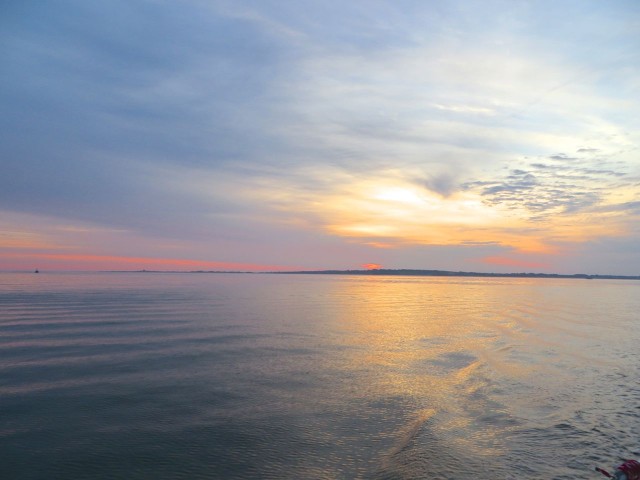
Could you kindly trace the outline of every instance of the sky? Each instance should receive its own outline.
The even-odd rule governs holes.
[[[0,270],[272,270],[408,268],[488,272],[530,272],[640,275],[640,3],[635,0],[333,1],[281,0],[185,1],[137,0],[28,2],[5,0],[0,5]]]

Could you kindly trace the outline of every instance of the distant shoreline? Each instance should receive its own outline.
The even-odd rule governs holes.
[[[372,270],[324,270],[302,271],[269,271],[265,272],[245,271],[207,271],[203,270],[193,271],[158,271],[150,270],[122,271],[122,273],[192,273],[201,274],[208,273],[241,274],[294,275],[346,275],[369,276],[408,276],[431,277],[471,277],[494,278],[542,278],[575,279],[640,280],[640,276],[589,274],[560,274],[538,273],[493,273],[434,270],[410,269],[374,269]]]
[[[246,271],[224,270],[194,270],[190,271],[172,270],[152,270],[143,269],[139,270],[40,270],[40,273],[135,273],[178,274],[242,274],[265,275],[341,275],[364,276],[393,276],[416,277],[442,277],[517,278],[579,279],[620,280],[640,280],[640,276],[601,274],[567,274],[533,273],[521,272],[517,273],[475,272],[417,269],[383,269],[361,270],[310,270],[288,271]],[[0,273],[34,273],[34,271],[16,270],[7,270]]]
[[[492,273],[432,270],[406,269],[375,269],[373,270],[333,270],[311,271],[283,272],[264,272],[275,274],[328,274],[335,275],[396,276],[421,276],[444,277],[488,277],[511,278],[553,278],[576,279],[610,279],[633,280],[640,280],[640,276],[606,275],[572,274],[525,273]]]

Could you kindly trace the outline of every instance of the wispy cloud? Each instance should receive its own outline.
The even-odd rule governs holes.
[[[628,168],[622,169],[616,162],[615,154],[609,157],[605,155],[593,156],[598,151],[582,149],[580,157],[569,157],[564,154],[554,154],[545,159],[525,160],[518,162],[522,166],[492,180],[475,181],[464,184],[465,190],[478,192],[487,204],[506,207],[519,212],[533,220],[539,220],[585,212],[595,212],[596,208],[616,202],[612,196],[612,192],[619,194],[623,191],[628,195],[639,196],[640,194],[625,177],[631,178]]]

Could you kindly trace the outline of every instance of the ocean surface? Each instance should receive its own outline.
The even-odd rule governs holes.
[[[576,479],[603,478],[592,469],[597,465],[610,469],[626,458],[640,458],[640,282],[611,280],[324,276],[316,275],[108,273],[44,273],[36,274],[0,274],[0,479]]]

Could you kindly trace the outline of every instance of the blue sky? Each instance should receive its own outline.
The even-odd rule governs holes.
[[[485,1],[421,2],[189,1],[29,2],[7,1],[0,8],[1,101],[4,108],[0,136],[0,269],[31,268],[301,269],[352,268],[371,262],[390,268],[431,268],[484,271],[529,271],[640,274],[640,3],[629,1]]]

